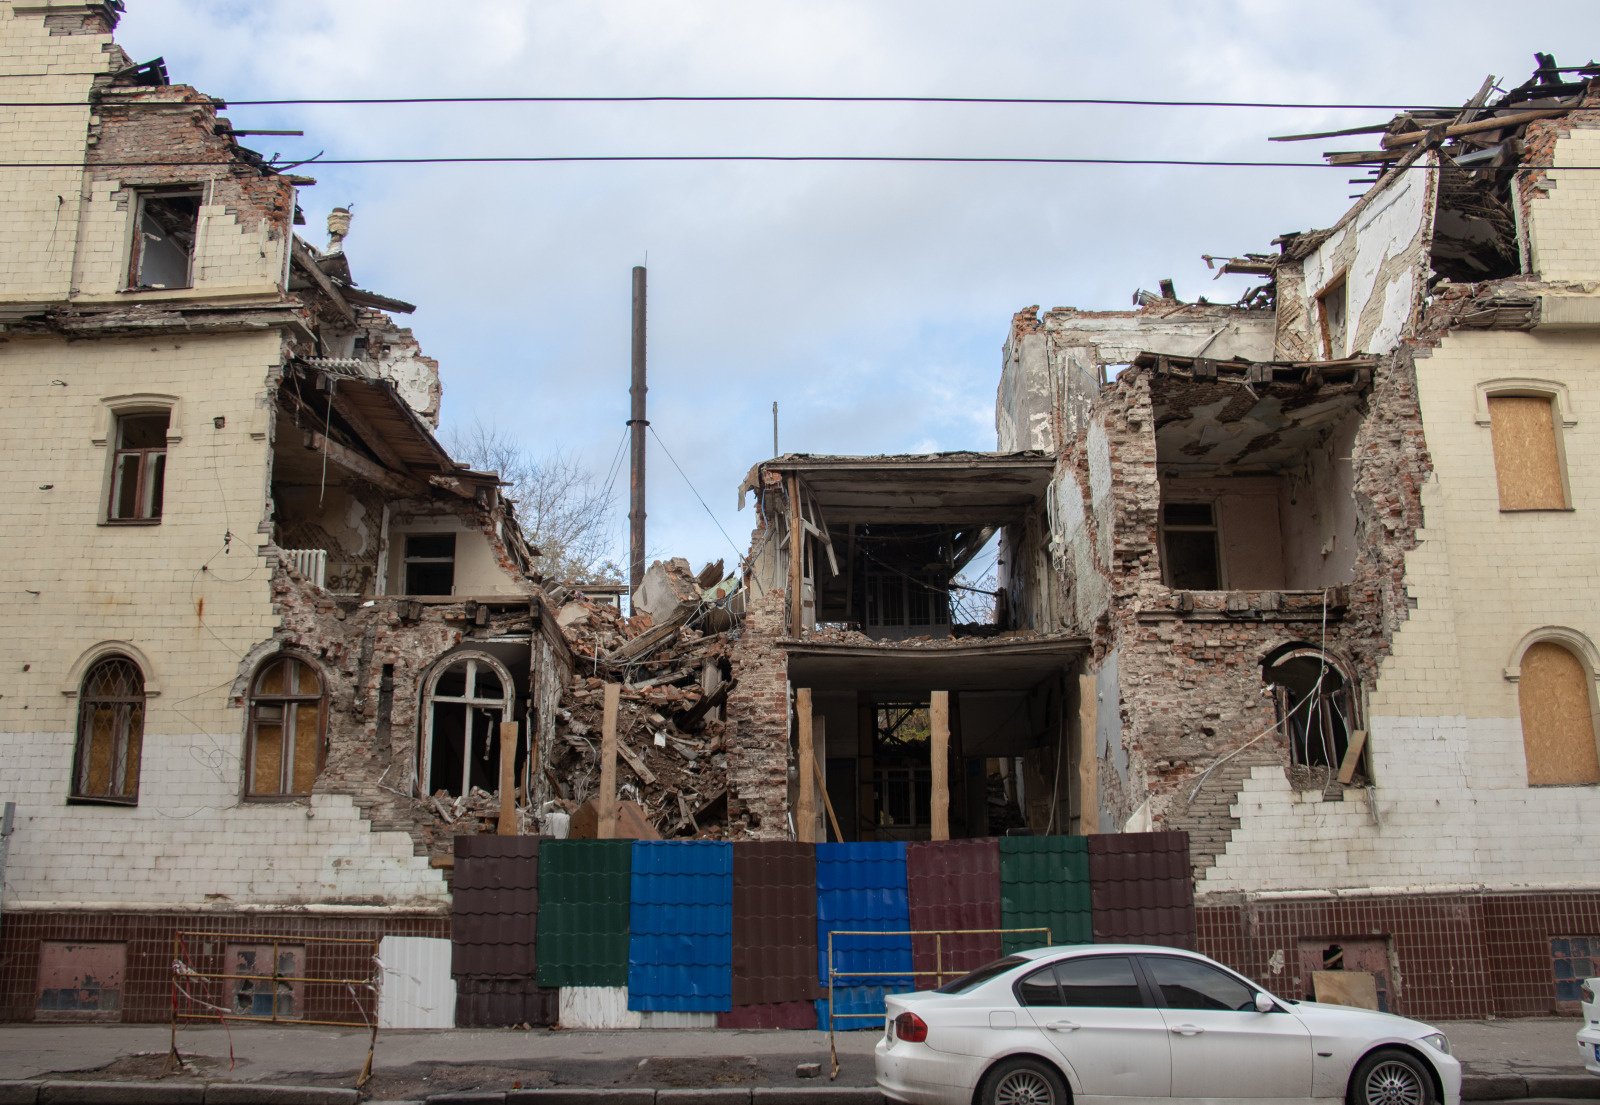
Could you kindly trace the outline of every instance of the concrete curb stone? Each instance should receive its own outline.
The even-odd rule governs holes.
[[[357,1105],[361,1096],[356,1089],[333,1087],[311,1087],[265,1084],[213,1082],[205,1086],[204,1105]]]
[[[751,1105],[751,1089],[747,1087],[718,1087],[714,1088],[663,1088],[656,1090],[655,1105]]]
[[[630,1087],[552,1087],[509,1091],[504,1098],[508,1105],[594,1105],[603,1101],[607,1105],[655,1105],[656,1091],[650,1088]]]
[[[33,1081],[8,1080],[0,1082],[0,1105],[36,1105],[38,1089],[38,1083]]]
[[[875,1087],[829,1086],[822,1085],[809,1087],[758,1087],[753,1090],[752,1105],[878,1105],[885,1100]]]
[[[43,1081],[38,1084],[37,1101],[40,1105],[204,1105],[206,1088],[203,1084],[183,1083],[148,1083],[93,1081]]]
[[[1524,1077],[1527,1097],[1547,1097],[1589,1099],[1600,1099],[1600,1077],[1584,1074],[1570,1075],[1529,1074]]]

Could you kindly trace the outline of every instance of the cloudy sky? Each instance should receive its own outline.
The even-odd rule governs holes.
[[[1200,256],[1265,250],[1276,234],[1332,223],[1356,190],[1339,169],[702,162],[321,167],[300,199],[316,244],[330,207],[354,206],[348,250],[360,284],[420,305],[408,321],[445,372],[444,430],[478,421],[505,429],[538,456],[560,449],[604,478],[624,437],[628,408],[631,267],[646,263],[650,281],[650,389],[649,554],[705,562],[744,549],[754,517],[736,510],[735,491],[749,465],[772,454],[771,404],[779,403],[782,452],[881,453],[994,448],[993,401],[1010,316],[1031,304],[1117,309],[1169,276],[1183,298],[1235,299],[1250,286],[1242,277],[1213,281]],[[164,55],[173,80],[227,99],[492,96],[803,95],[1245,100],[1313,104],[1460,104],[1492,72],[1506,88],[1527,79],[1536,49],[1575,65],[1600,51],[1593,0],[1554,0],[1520,6],[1465,0],[1332,0],[1317,5],[1259,0],[1085,4],[1067,0],[455,0],[131,0],[116,37],[137,62]],[[1384,121],[1383,110],[815,104],[456,105],[233,107],[235,127],[304,129],[304,138],[252,138],[260,151],[290,158],[664,154],[822,154],[1305,160],[1361,139],[1277,145],[1265,137]],[[626,554],[626,467],[612,520],[620,563]]]

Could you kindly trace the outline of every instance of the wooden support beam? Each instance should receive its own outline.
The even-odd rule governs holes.
[[[827,789],[825,773],[820,762],[813,758],[812,764],[816,775],[817,784],[822,797],[828,819],[832,827],[835,841],[843,842],[842,831]]]
[[[1518,126],[1524,123],[1566,114],[1578,106],[1575,102],[1572,107],[1540,109],[1508,114],[1471,122],[1444,127],[1444,137],[1449,138]],[[1380,143],[1387,150],[1414,144],[1426,138],[1430,132],[1426,130],[1415,130],[1385,136]]]
[[[931,792],[930,808],[931,822],[930,839],[935,841],[950,840],[949,815],[950,798],[949,787],[949,752],[950,736],[949,691],[931,691],[930,698],[930,746]]]
[[[609,682],[604,685],[599,793],[597,797],[598,826],[597,839],[610,839],[614,837],[616,816],[617,733],[621,683]]]
[[[500,805],[497,835],[518,835],[517,798],[515,780],[515,762],[519,731],[519,724],[515,720],[501,722],[499,729],[499,793]]]
[[[1349,785],[1360,762],[1367,736],[1367,730],[1353,730],[1349,735],[1346,752],[1341,762],[1337,778],[1339,783]]]
[[[381,488],[401,497],[417,496],[427,486],[403,479],[377,463],[363,456],[354,450],[333,440],[316,430],[304,430],[303,444],[306,448],[324,455],[331,462],[351,473]]]
[[[801,636],[803,628],[803,573],[805,534],[801,514],[800,493],[798,477],[790,474],[785,480],[789,509],[789,628],[791,637]]]
[[[797,798],[795,818],[797,839],[804,843],[815,843],[815,785],[812,772],[805,766],[814,762],[813,717],[812,689],[798,687],[795,692],[795,709],[798,727],[798,745]]]
[[[291,234],[291,248],[293,259],[312,281],[328,298],[331,305],[339,316],[348,323],[354,324],[356,320],[355,312],[342,293],[322,271],[311,254],[310,249],[297,237]]]
[[[1079,696],[1078,723],[1080,742],[1078,753],[1078,800],[1076,809],[1079,835],[1089,835],[1097,832],[1099,826],[1097,729],[1098,719],[1096,678],[1092,675],[1080,675],[1078,681]]]

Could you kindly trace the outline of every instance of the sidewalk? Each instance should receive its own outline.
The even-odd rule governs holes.
[[[613,1105],[666,1105],[670,1102],[813,1103],[876,1102],[872,1054],[878,1032],[838,1033],[839,1076],[830,1081],[829,1036],[819,1032],[764,1030],[641,1030],[615,1031],[501,1030],[393,1030],[379,1033],[369,1094],[373,1101],[461,1103],[604,1101]],[[361,1031],[322,1028],[180,1027],[177,1044],[189,1067],[182,1075],[160,1077],[171,1035],[166,1025],[0,1025],[0,1079],[0,1104],[58,1102],[99,1103],[124,1102],[339,1105],[358,1100],[352,1087],[366,1057],[368,1037]],[[1441,1023],[1467,1070],[1466,1099],[1600,1098],[1600,1078],[1585,1073],[1574,1038],[1576,1018]],[[817,1077],[799,1077],[797,1070],[808,1063],[820,1065]]]

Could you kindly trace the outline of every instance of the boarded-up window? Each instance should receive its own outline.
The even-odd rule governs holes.
[[[137,800],[145,705],[144,679],[138,667],[124,656],[112,656],[96,663],[86,674],[80,691],[78,725],[72,794],[75,799],[135,804]]]
[[[1522,396],[1503,395],[1488,397],[1487,401],[1501,510],[1565,509],[1568,505],[1553,403],[1548,396]]]
[[[260,671],[252,691],[246,793],[252,796],[309,795],[323,762],[324,746],[323,695],[321,681],[310,665],[287,655],[273,660]]]
[[[1529,785],[1600,783],[1600,761],[1592,713],[1588,671],[1582,660],[1566,647],[1548,640],[1533,644],[1522,657],[1519,685],[1519,701]]]

